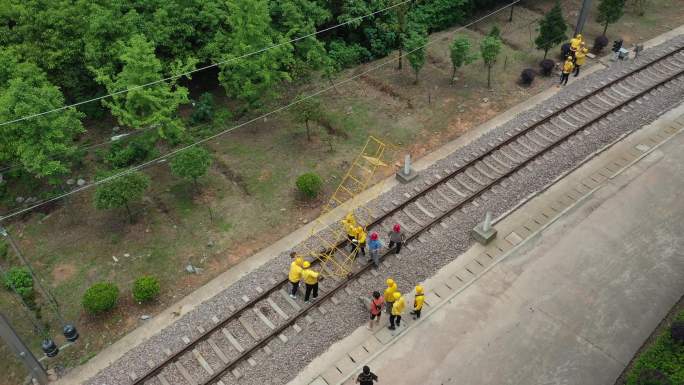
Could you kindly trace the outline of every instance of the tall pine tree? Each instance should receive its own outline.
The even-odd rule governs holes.
[[[567,26],[563,17],[561,8],[559,3],[557,0],[556,3],[552,9],[546,14],[539,24],[539,34],[535,40],[536,48],[544,50],[544,59],[546,59],[549,49],[550,49],[566,40],[567,36],[566,35]]]
[[[598,6],[598,12],[597,21],[604,24],[603,36],[605,36],[607,31],[608,25],[617,22],[622,16],[624,12],[625,0],[601,0]]]

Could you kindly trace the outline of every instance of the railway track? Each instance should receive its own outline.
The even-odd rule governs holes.
[[[519,128],[497,143],[475,155],[466,163],[454,166],[446,175],[435,175],[434,180],[399,204],[372,221],[368,226],[369,230],[384,234],[397,222],[407,231],[407,243],[417,238],[422,234],[500,183],[590,127],[610,123],[610,116],[631,103],[639,103],[663,87],[684,87],[684,49],[678,48],[624,74],[617,74],[587,93]],[[211,384],[230,385],[242,376],[240,365],[257,365],[254,356],[271,354],[269,344],[275,338],[287,343],[286,331],[292,327],[297,334],[303,329],[297,322],[310,322],[315,310],[327,312],[321,305],[327,302],[337,303],[336,294],[342,290],[350,292],[349,285],[364,274],[379,274],[367,265],[358,263],[351,276],[344,280],[329,279],[321,282],[320,295],[316,303],[308,304],[291,299],[287,293],[287,279],[271,280],[272,286],[264,290],[257,289],[253,299],[243,297],[243,306],[234,309],[222,320],[214,318],[212,328],[198,328],[198,335],[191,340],[184,337],[185,346],[174,353],[166,350],[158,363],[148,362],[150,371],[134,379],[134,384],[180,384],[198,385]],[[344,247],[347,241],[341,241],[338,247]]]

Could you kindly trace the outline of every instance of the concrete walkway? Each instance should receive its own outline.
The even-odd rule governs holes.
[[[388,348],[368,363],[380,379],[380,384],[466,384],[470,385],[511,384],[546,384],[611,385],[647,337],[684,291],[684,201],[681,196],[684,185],[684,135],[679,134],[616,177],[609,180],[537,236],[524,243],[457,295],[394,341]]]

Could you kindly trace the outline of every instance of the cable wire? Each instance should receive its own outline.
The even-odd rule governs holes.
[[[413,1],[414,0],[405,0],[401,2],[371,13],[348,20],[342,23],[319,30],[293,39],[275,44],[232,58],[222,61],[217,62],[186,72],[170,76],[151,82],[135,86],[79,102],[42,112],[29,115],[0,123],[0,127],[10,124],[26,120],[75,107],[104,99],[161,83],[173,80],[235,61],[243,59],[285,45],[294,43],[307,38],[315,36],[364,19]]]
[[[242,127],[285,110],[293,106],[331,90],[338,85],[347,83],[398,60],[417,51],[427,47],[438,40],[429,41],[425,44],[410,51],[405,52],[401,55],[394,56],[371,68],[311,94],[268,112],[239,124],[180,148],[171,151],[163,155],[97,181],[74,189],[70,191],[36,203],[28,207],[10,212],[0,218],[0,222],[2,222],[46,204],[111,181],[115,179],[129,174],[155,164],[164,162],[175,155],[188,149],[207,142]],[[523,0],[516,0],[471,22],[456,29],[452,32],[458,32],[470,26],[518,3]]]

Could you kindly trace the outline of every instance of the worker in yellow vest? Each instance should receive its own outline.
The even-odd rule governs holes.
[[[347,238],[350,243],[353,252],[355,246],[354,241],[356,238],[356,221],[354,217],[353,213],[350,212],[341,222],[345,231],[347,234]]]
[[[389,329],[394,330],[398,327],[400,327],[401,317],[405,307],[405,302],[404,298],[399,291],[393,293],[393,297],[394,301],[390,317],[390,324]]]
[[[574,71],[574,76],[576,77],[579,75],[580,71],[580,67],[584,65],[586,60],[586,54],[588,53],[588,49],[583,46],[576,52],[575,58]]]
[[[305,295],[304,299],[307,304],[312,294],[313,301],[318,297],[318,285],[319,277],[320,273],[312,269],[310,262],[304,261],[303,265],[302,278],[305,284]]]
[[[424,290],[422,286],[418,284],[415,288],[414,305],[413,311],[411,311],[412,316],[413,314],[413,319],[419,319],[421,315],[421,311],[424,303]]]
[[[298,257],[291,263],[288,278],[288,279],[291,284],[291,288],[290,297],[292,298],[296,298],[297,291],[302,274],[304,261],[302,257]]]
[[[584,42],[583,38],[581,34],[577,34],[574,38],[570,40],[570,52],[573,57],[574,57],[580,48],[584,43]]]
[[[357,226],[355,229],[355,234],[354,232],[355,239],[353,243],[354,243],[359,250],[362,256],[366,256],[365,251],[367,237],[367,233],[365,231],[362,226]]]
[[[394,294],[397,290],[397,286],[395,282],[389,277],[386,281],[387,287],[384,292],[384,299],[387,313],[391,315],[391,311],[394,301]]]
[[[568,56],[564,64],[563,64],[561,76],[560,81],[560,85],[567,85],[570,73],[572,73],[573,69],[574,69],[573,60],[571,56]]]

